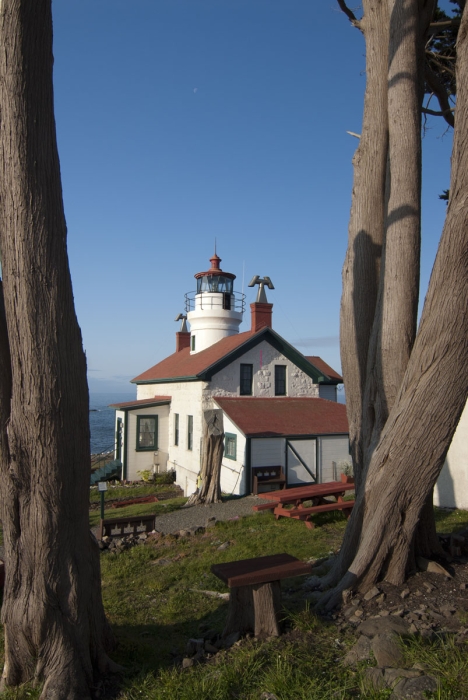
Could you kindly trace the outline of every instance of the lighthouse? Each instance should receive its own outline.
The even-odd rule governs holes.
[[[211,266],[209,270],[195,274],[197,284],[195,292],[190,292],[185,295],[187,320],[190,324],[190,348],[191,354],[199,352],[203,350],[224,338],[238,333],[243,316],[245,301],[245,294],[234,293],[234,282],[236,275],[223,271],[220,267],[221,259],[217,256],[216,251],[210,259]]]

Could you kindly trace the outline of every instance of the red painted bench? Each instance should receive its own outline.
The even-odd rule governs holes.
[[[306,526],[309,530],[315,527],[314,523],[309,518],[314,514],[332,511],[341,510],[348,518],[355,503],[355,501],[351,501],[346,501],[327,503],[305,508],[295,508],[288,510],[284,508],[281,512],[281,516],[288,517],[305,521]]]
[[[231,589],[230,593],[228,617],[223,633],[224,637],[235,631],[244,634],[249,631],[254,633],[256,637],[278,636],[281,608],[281,598],[280,579],[310,574],[311,570],[311,564],[305,563],[286,553],[273,555],[212,565],[211,571]]]

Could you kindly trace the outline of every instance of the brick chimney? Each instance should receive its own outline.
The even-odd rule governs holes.
[[[179,352],[184,349],[190,347],[190,331],[180,331],[176,333],[176,352]]]
[[[250,305],[251,311],[251,331],[256,332],[265,327],[272,327],[272,313],[273,303],[255,302]]]

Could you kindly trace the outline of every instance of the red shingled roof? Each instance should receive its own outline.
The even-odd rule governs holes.
[[[325,362],[318,356],[305,356],[307,360],[317,368],[321,372],[331,379],[337,380],[341,383],[343,382],[343,378]]]
[[[249,437],[272,437],[306,435],[348,434],[348,424],[345,405],[323,399],[302,397],[292,398],[287,397],[265,398],[251,398],[213,397],[218,405],[244,434]]]
[[[251,330],[224,338],[207,348],[197,353],[190,355],[190,348],[186,348],[169,356],[151,368],[136,377],[131,381],[136,383],[160,379],[195,376],[209,367],[255,335]]]
[[[142,407],[155,405],[162,404],[166,404],[171,402],[172,398],[171,396],[155,396],[148,399],[143,399],[124,402],[121,403],[111,404],[110,407],[121,409],[137,408]]]

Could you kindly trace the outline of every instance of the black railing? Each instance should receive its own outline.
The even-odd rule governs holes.
[[[196,309],[221,309],[240,313],[244,313],[245,309],[245,295],[241,293],[235,293],[207,291],[199,292],[193,291],[185,294],[185,311],[190,312]]]

